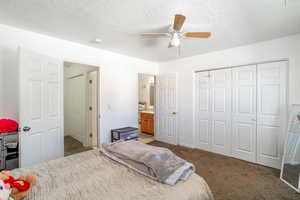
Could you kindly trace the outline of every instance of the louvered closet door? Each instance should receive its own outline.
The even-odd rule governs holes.
[[[258,65],[258,92],[257,99],[258,105],[257,136],[258,134],[257,143],[257,162],[260,164],[276,168],[280,168],[281,161],[283,152],[283,144],[285,132],[287,111],[286,104],[286,70],[287,62],[277,62],[275,63],[271,63]]]
[[[256,64],[251,66],[241,67],[232,69],[232,104],[233,108],[232,109],[232,155],[237,158],[253,162],[256,162],[256,103],[256,72]]]
[[[202,72],[196,73],[195,78],[196,82],[195,83],[195,117],[195,144],[198,148],[210,151],[211,149],[211,138],[212,140],[211,133],[211,103],[210,92],[211,94],[210,81],[209,73],[208,71],[206,72]]]
[[[218,70],[210,72],[211,80],[211,100],[212,106],[211,119],[212,126],[211,124],[212,146],[212,151],[218,153],[226,155],[230,155],[231,139],[231,80],[231,69],[226,69],[224,70]]]

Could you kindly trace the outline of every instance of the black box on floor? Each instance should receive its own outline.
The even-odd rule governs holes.
[[[122,128],[116,129],[111,130],[111,142],[114,142],[120,140],[129,140],[138,139],[139,135],[139,131],[138,128],[130,127],[126,127]]]

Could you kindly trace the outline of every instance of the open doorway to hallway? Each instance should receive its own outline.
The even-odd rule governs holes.
[[[139,100],[138,98],[139,104],[138,110],[139,118],[139,125],[140,135],[139,139],[140,141],[145,143],[149,143],[155,140],[155,95],[156,97],[155,90],[156,79],[155,75],[145,74],[138,74],[138,78],[139,92],[138,90],[139,96]]]
[[[98,67],[75,63],[65,62],[64,65],[64,155],[67,156],[77,153],[90,150],[98,146],[98,90],[98,73]]]

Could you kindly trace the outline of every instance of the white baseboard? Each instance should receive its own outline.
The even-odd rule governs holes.
[[[182,146],[190,148],[194,148],[194,145],[189,143],[184,143],[180,142],[179,145]]]

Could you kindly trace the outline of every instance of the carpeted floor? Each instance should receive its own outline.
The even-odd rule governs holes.
[[[68,156],[74,154],[86,151],[93,149],[92,147],[87,147],[83,146],[81,142],[80,142],[74,138],[70,136],[65,136],[64,139],[64,156]]]
[[[179,156],[194,164],[196,167],[196,173],[205,179],[210,187],[214,195],[216,200],[300,200],[300,194],[299,194],[280,181],[279,177],[280,171],[278,170],[254,164],[244,161],[212,153],[200,150],[176,146],[155,141],[149,144],[168,148]]]

